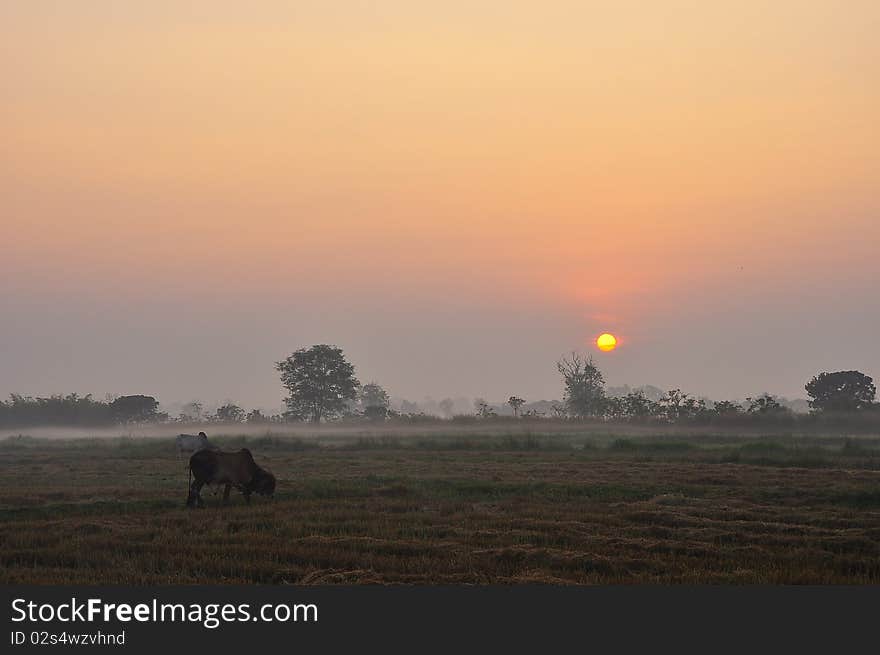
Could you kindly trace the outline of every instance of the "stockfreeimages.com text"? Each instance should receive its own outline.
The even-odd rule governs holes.
[[[155,599],[150,602],[133,604],[123,603],[106,603],[99,598],[90,598],[83,601],[72,598],[69,602],[55,603],[38,603],[19,598],[12,601],[13,622],[104,622],[185,622],[198,623],[208,629],[215,629],[225,622],[318,622],[318,605],[301,603],[291,604],[264,604],[254,608],[250,604],[192,603],[162,603]]]

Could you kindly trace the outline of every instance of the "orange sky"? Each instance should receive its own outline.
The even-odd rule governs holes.
[[[810,367],[860,364],[879,375],[877,302],[864,304],[880,272],[875,246],[880,240],[880,41],[880,6],[875,2],[789,1],[689,2],[254,2],[63,3],[21,0],[0,6],[0,220],[4,231],[0,292],[18,312],[9,332],[19,355],[0,391],[120,390],[119,385],[163,386],[166,379],[117,373],[46,373],[38,344],[25,336],[49,303],[72,303],[78,318],[142,308],[138,328],[153,336],[152,326],[197,309],[220,313],[246,304],[255,335],[296,307],[315,307],[310,330],[279,333],[251,388],[176,389],[176,395],[249,394],[250,403],[277,392],[270,360],[325,334],[351,346],[401,396],[457,393],[382,356],[412,335],[382,318],[430,310],[441,314],[417,329],[459,354],[472,341],[498,366],[533,343],[530,323],[516,343],[494,349],[499,332],[525,314],[566,324],[541,333],[529,354],[537,362],[607,328],[626,334],[632,360],[607,363],[615,382],[666,384],[731,394],[768,390],[796,393]],[[717,319],[716,308],[734,306],[799,335],[783,359],[729,383],[703,363],[719,342],[752,353],[750,324]],[[522,391],[503,389],[504,378],[448,370],[445,385],[487,396],[556,393],[552,364]],[[850,338],[844,351],[816,357],[826,344],[822,329],[803,335],[803,306],[833,309]],[[336,323],[369,324],[389,338],[362,342]],[[669,361],[657,353],[693,330],[694,346]],[[113,328],[82,324],[78,328],[121,340]],[[240,339],[246,341],[248,322],[240,317]],[[161,343],[175,349],[173,332]]]

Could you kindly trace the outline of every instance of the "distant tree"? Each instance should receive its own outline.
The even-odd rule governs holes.
[[[692,421],[698,419],[707,413],[706,400],[701,398],[696,398],[678,389],[667,391],[665,396],[658,403],[658,415],[664,417],[670,422],[683,421]]]
[[[688,397],[682,404],[680,410],[680,417],[692,421],[700,419],[708,412],[705,398],[700,398]]]
[[[382,386],[375,382],[370,382],[362,387],[359,392],[359,402],[362,408],[363,415],[367,418],[373,421],[383,421],[388,417],[389,411],[389,395]]]
[[[554,418],[564,418],[566,415],[566,409],[564,404],[553,403],[551,406],[551,411]]]
[[[240,407],[231,403],[227,403],[216,410],[216,417],[218,421],[236,423],[244,421],[246,416],[245,411]]]
[[[438,403],[438,407],[440,410],[444,418],[451,418],[454,414],[454,409],[455,405],[454,401],[450,398],[444,398]]]
[[[111,424],[115,421],[109,402],[95,401],[90,394],[83,396],[72,393],[67,395],[54,395],[47,397],[26,397],[19,394],[11,394],[9,402],[0,402],[0,425],[65,425],[94,426]]]
[[[812,410],[819,412],[851,412],[869,408],[873,403],[877,391],[872,378],[858,371],[823,372],[811,379],[805,386],[806,391],[810,398],[809,405]]]
[[[290,394],[285,400],[289,416],[309,420],[314,423],[319,423],[324,419],[336,417],[344,411],[347,401],[356,399],[359,384],[354,375],[354,367],[346,359],[341,348],[331,345],[322,344],[298,350],[284,360],[276,364],[276,369],[280,372],[282,384]]]
[[[389,397],[385,389],[375,382],[370,382],[362,387],[359,394],[360,403],[365,410],[371,407],[378,407],[387,408],[389,404]]]
[[[746,410],[748,414],[757,415],[776,415],[785,414],[791,411],[782,405],[770,394],[766,393],[754,398],[750,397],[746,397],[747,406]]]
[[[562,374],[565,390],[564,400],[567,413],[572,416],[579,417],[594,417],[602,415],[605,401],[604,378],[601,372],[594,362],[592,357],[585,358],[573,351],[568,357],[563,357],[557,364],[558,371]]]
[[[717,415],[727,417],[739,415],[743,413],[743,407],[738,403],[730,401],[719,401],[714,403],[713,409],[712,411]]]
[[[387,407],[378,405],[372,405],[364,408],[363,413],[364,417],[372,421],[385,421],[389,414],[389,411]]]
[[[264,415],[261,410],[256,408],[248,412],[245,419],[247,423],[252,424],[257,424],[270,422],[271,418]]]
[[[604,402],[604,413],[605,417],[611,420],[623,420],[627,418],[624,398],[619,396],[614,396],[610,397],[607,397]]]
[[[418,403],[410,401],[403,399],[400,403],[400,409],[399,411],[403,414],[411,415],[420,413],[420,407]]]
[[[110,405],[111,414],[117,422],[125,423],[142,422],[151,422],[157,420],[158,407],[159,403],[154,397],[143,395],[131,395],[117,397]]]
[[[193,401],[186,404],[182,407],[179,415],[179,419],[181,422],[190,423],[198,422],[202,420],[203,407],[202,403],[198,401]]]
[[[643,390],[639,389],[629,392],[620,400],[622,407],[622,413],[624,417],[630,420],[644,420],[656,415],[659,411],[657,403],[648,398]]]
[[[516,396],[512,396],[508,399],[507,403],[512,409],[515,417],[519,417],[519,411],[523,404],[525,404],[525,400]]]
[[[474,402],[474,406],[476,415],[481,418],[489,418],[495,416],[496,414],[494,410],[485,400],[481,398],[477,398]]]
[[[686,413],[686,404],[690,396],[677,388],[666,392],[665,396],[660,399],[659,403],[662,414],[668,421],[673,422],[685,417]]]

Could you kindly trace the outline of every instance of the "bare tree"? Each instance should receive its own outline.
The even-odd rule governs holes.
[[[601,372],[594,362],[592,357],[584,357],[573,351],[568,357],[563,357],[557,364],[557,368],[562,375],[565,387],[564,404],[569,415],[577,417],[597,417],[603,414],[605,397],[604,384],[604,378]]]

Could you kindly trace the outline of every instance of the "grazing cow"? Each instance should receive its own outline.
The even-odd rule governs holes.
[[[183,452],[193,452],[205,449],[210,449],[214,448],[208,440],[205,432],[199,432],[199,435],[179,434],[176,439],[176,445],[179,457]]]
[[[202,487],[207,484],[225,485],[223,503],[228,503],[230,490],[233,486],[244,494],[247,503],[249,503],[251,492],[271,497],[274,493],[276,481],[274,475],[256,464],[249,450],[243,448],[236,452],[226,452],[214,450],[199,450],[191,456],[189,465],[190,473],[190,484],[187,507],[204,507],[200,492]]]

